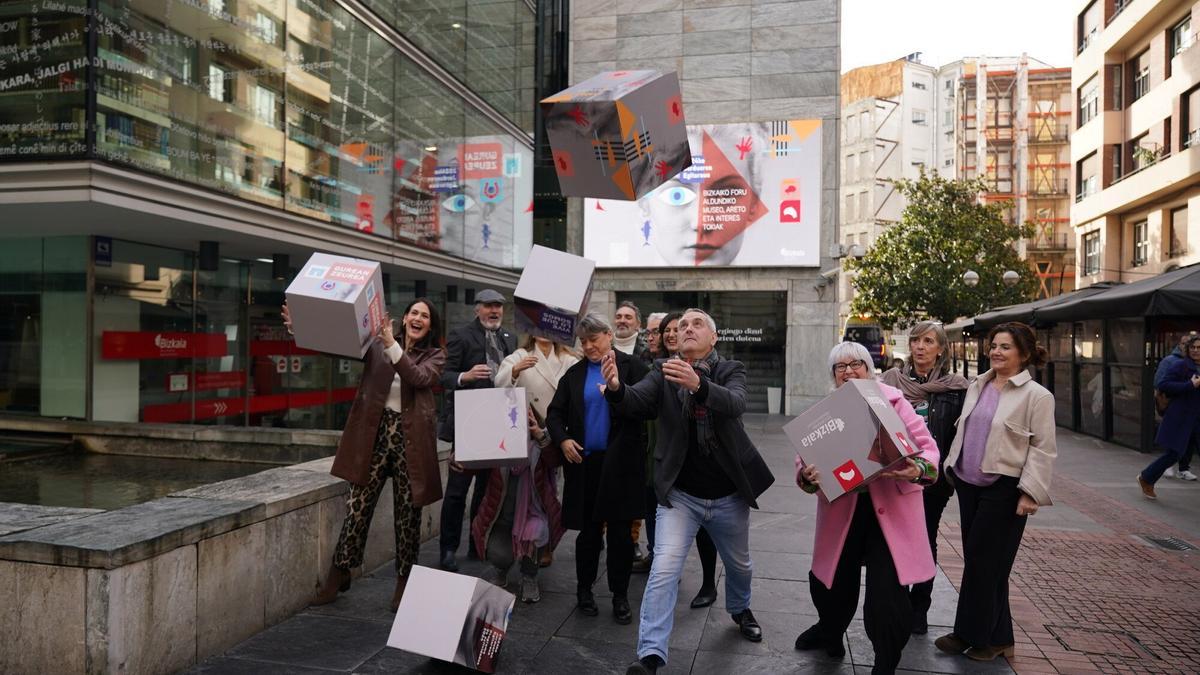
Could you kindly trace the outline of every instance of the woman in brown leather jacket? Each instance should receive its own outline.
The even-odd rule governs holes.
[[[420,543],[420,520],[422,507],[442,499],[442,493],[436,446],[436,413],[432,387],[437,383],[447,357],[441,339],[440,321],[433,303],[421,297],[408,304],[402,318],[403,344],[394,338],[391,319],[386,320],[367,351],[362,377],[337,450],[330,474],[351,481],[347,513],[333,556],[331,571],[310,604],[319,605],[330,603],[351,586],[351,569],[361,566],[373,511],[388,477],[393,479],[397,581],[390,607],[393,612],[398,608],[410,569],[416,561]],[[282,312],[290,333],[290,317],[285,305]]]

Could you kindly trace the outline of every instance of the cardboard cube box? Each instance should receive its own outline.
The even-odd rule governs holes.
[[[302,348],[354,358],[363,358],[371,341],[382,325],[386,314],[384,299],[381,266],[376,262],[315,252],[286,290],[286,298],[293,325],[295,344]]]
[[[574,344],[576,328],[589,303],[595,268],[595,261],[545,247],[533,246],[514,294],[515,323],[518,330],[570,346]]]
[[[908,457],[919,453],[919,449],[904,424],[874,380],[852,379],[782,428],[805,464],[817,466],[820,476],[821,492],[831,501],[875,480],[881,473]]]
[[[692,155],[689,146],[677,74],[646,70],[604,72],[541,101],[561,193],[565,196],[634,200],[653,190],[692,164]]]
[[[454,458],[467,468],[475,469],[518,466],[529,462],[529,436],[527,416],[526,391],[520,387],[500,387],[483,389],[463,389],[454,391],[455,429]]]
[[[387,642],[387,646],[471,668],[486,673],[493,673],[505,638],[515,600],[514,595],[494,585],[474,577],[419,566],[413,566]]]

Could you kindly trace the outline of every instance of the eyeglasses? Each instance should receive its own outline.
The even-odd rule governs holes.
[[[844,373],[847,369],[860,370],[865,367],[865,362],[862,360],[855,360],[850,362],[834,364],[833,371],[838,374]]]

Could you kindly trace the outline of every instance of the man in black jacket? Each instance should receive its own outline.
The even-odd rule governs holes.
[[[454,443],[454,390],[491,388],[500,362],[515,349],[515,338],[501,327],[504,311],[505,296],[492,289],[485,289],[476,294],[475,305],[476,319],[452,332],[447,343],[447,358],[440,382],[447,395],[445,400],[439,427],[439,439]],[[452,452],[446,487],[441,510],[440,541],[440,568],[449,571],[457,571],[455,555],[460,543],[467,493],[474,475],[475,487],[471,502],[470,516],[474,518],[487,486],[489,471],[468,472],[455,462]]]
[[[726,608],[746,639],[760,642],[762,632],[750,609],[752,569],[749,548],[749,508],[757,508],[756,500],[775,480],[747,434],[740,419],[746,407],[745,368],[741,362],[722,359],[714,348],[718,337],[715,321],[702,310],[688,309],[678,323],[680,358],[657,361],[655,368],[638,383],[627,387],[621,383],[615,358],[608,356],[603,365],[607,396],[621,414],[643,419],[657,418],[654,485],[658,500],[655,553],[642,602],[639,629],[638,658],[626,673],[651,673],[665,665],[680,577],[691,543],[702,525],[711,536],[724,562],[726,579]]]

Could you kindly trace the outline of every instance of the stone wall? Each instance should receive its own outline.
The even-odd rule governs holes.
[[[346,510],[347,483],[328,474],[332,457],[183,491],[162,499],[112,511],[0,504],[0,636],[0,672],[170,673],[228,649],[304,608],[327,571]],[[372,570],[394,557],[393,501],[385,491],[374,513],[362,570]],[[433,538],[437,525],[438,503],[424,509],[421,538]]]
[[[573,84],[605,70],[646,68],[678,71],[688,124],[709,124],[819,117],[823,122],[823,143],[820,266],[815,268],[676,268],[598,271],[592,309],[612,313],[618,291],[694,290],[698,291],[787,290],[788,326],[785,413],[796,414],[828,393],[829,379],[823,370],[828,351],[837,338],[837,287],[822,279],[819,272],[837,267],[837,261],[826,256],[837,237],[839,167],[839,44],[840,6],[837,0],[807,0],[779,2],[760,0],[576,0],[571,7],[570,79]],[[583,253],[582,200],[571,199],[568,214],[568,250]]]

